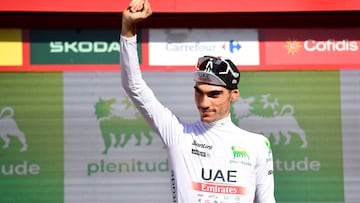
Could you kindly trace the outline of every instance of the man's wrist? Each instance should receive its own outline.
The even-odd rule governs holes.
[[[136,30],[135,32],[136,29],[134,28],[132,29],[122,29],[121,31],[121,35],[125,37],[129,37],[127,38],[133,37],[136,33],[135,34]]]

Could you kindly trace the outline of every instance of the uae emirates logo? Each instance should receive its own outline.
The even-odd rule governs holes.
[[[287,54],[292,55],[294,55],[298,53],[302,47],[301,42],[300,42],[296,40],[289,39],[285,44],[284,47],[287,51]]]

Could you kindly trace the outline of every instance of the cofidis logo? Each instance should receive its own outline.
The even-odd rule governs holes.
[[[358,55],[360,50],[359,31],[358,29],[345,29],[340,31],[335,29],[323,30],[304,29],[294,30],[284,30],[269,30],[265,31],[265,55],[266,63],[271,65],[276,64],[320,64],[324,65],[353,64],[358,64]]]
[[[356,41],[345,40],[338,41],[334,39],[329,39],[326,41],[318,41],[311,39],[305,40],[307,41],[302,42],[295,40],[290,39],[285,43],[284,47],[288,54],[291,55],[296,55],[303,48],[305,52],[357,52],[359,49],[359,43]]]

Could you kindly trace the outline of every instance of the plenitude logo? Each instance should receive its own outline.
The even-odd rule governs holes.
[[[136,140],[136,145],[139,146],[141,145],[142,138],[146,138],[146,145],[150,145],[152,142],[152,138],[153,136],[150,128],[143,118],[141,116],[135,109],[134,105],[130,101],[129,97],[124,97],[125,108],[131,108],[134,110],[135,118],[131,119],[115,115],[113,115],[113,108],[111,105],[117,101],[113,98],[106,100],[100,97],[98,101],[95,105],[95,113],[97,118],[99,122],[100,129],[104,143],[104,149],[103,154],[108,154],[109,148],[113,146],[115,148],[120,147],[122,148],[126,146],[131,138],[134,137]],[[115,138],[113,143],[112,136]],[[121,144],[122,136],[124,139]]]
[[[96,117],[99,123],[101,135],[104,146],[103,155],[107,155],[110,151],[108,150],[123,149],[133,140],[139,149],[152,144],[154,134],[146,122],[135,108],[135,107],[127,96],[125,96],[122,102],[124,105],[125,110],[133,111],[133,117],[131,118],[113,114],[115,109],[111,106],[117,101],[114,98],[104,99],[100,97],[96,104],[94,105]],[[156,160],[152,161],[135,158],[131,158],[130,160],[119,162],[115,162],[102,159],[97,161],[89,162],[87,165],[87,175],[92,176],[96,174],[126,173],[159,172],[167,172],[169,171],[167,159],[163,160]]]
[[[343,201],[343,186],[342,163],[340,102],[339,88],[339,72],[267,72],[245,73],[240,88],[241,96],[232,107],[232,120],[243,129],[262,134],[270,140],[273,151],[274,172],[276,179],[277,200],[283,202],[302,201],[306,202],[325,201]],[[332,185],[327,184],[325,180],[335,181]],[[288,186],[289,181],[294,183],[291,190]],[[291,91],[284,91],[284,87],[291,87]],[[305,180],[298,184],[300,179]],[[249,80],[254,77],[257,80]],[[332,196],[328,197],[329,192]],[[306,83],[303,82],[306,77]],[[253,74],[248,76],[246,74]]]
[[[131,173],[138,173],[153,172],[151,173],[158,172],[169,172],[169,168],[168,161],[167,159],[159,161],[152,161],[137,159],[130,159],[132,160],[118,162],[108,161],[105,159],[101,159],[100,161],[88,163],[87,168],[87,175],[90,176],[98,175],[103,174],[108,174]]]

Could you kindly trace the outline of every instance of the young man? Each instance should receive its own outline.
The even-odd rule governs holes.
[[[133,0],[123,12],[122,24],[120,57],[121,65],[121,75],[123,87],[140,112],[152,128],[161,138],[166,145],[171,171],[171,177],[173,193],[173,202],[188,203],[206,202],[247,203],[257,202],[262,203],[275,203],[272,155],[269,142],[264,136],[245,131],[232,124],[230,117],[230,109],[231,103],[237,100],[239,96],[238,83],[241,76],[236,67],[231,61],[209,56],[201,57],[198,62],[197,69],[194,73],[195,84],[194,89],[195,102],[200,113],[200,120],[192,124],[187,123],[178,118],[168,109],[160,103],[142,78],[141,72],[139,67],[136,40],[136,23],[149,17],[152,13],[148,0]]]

